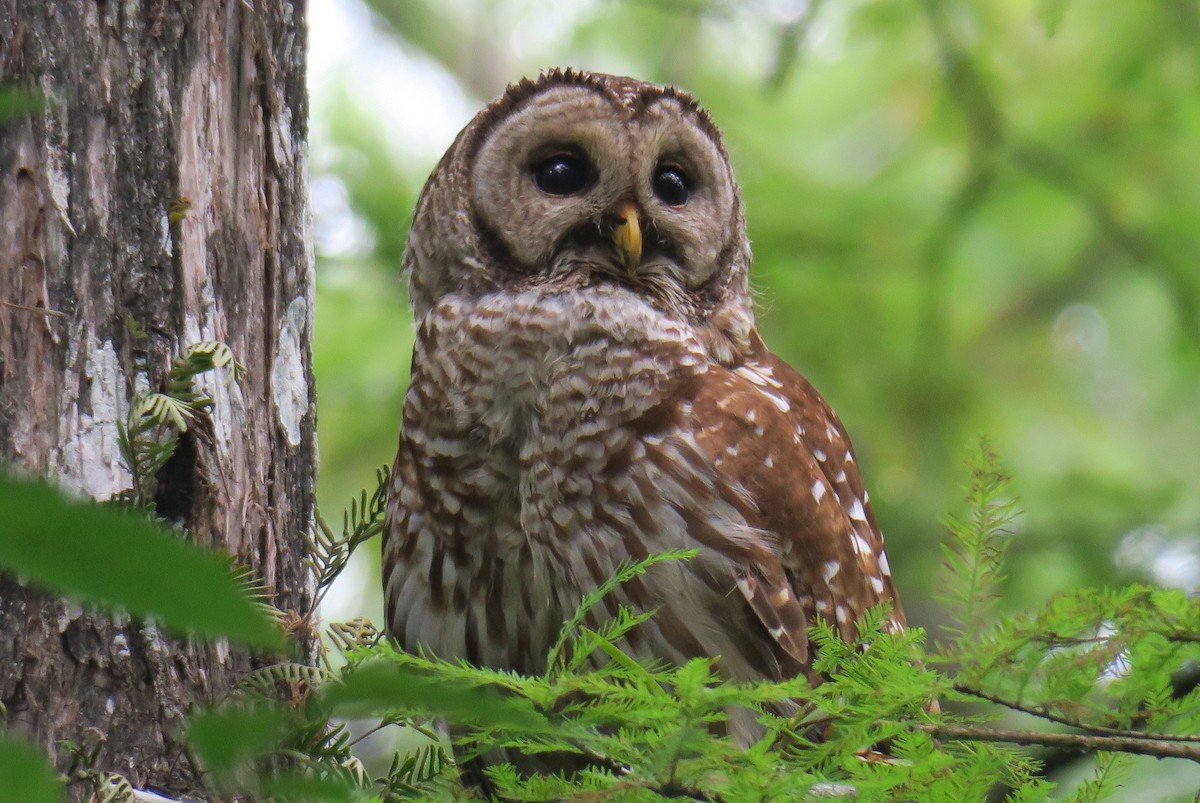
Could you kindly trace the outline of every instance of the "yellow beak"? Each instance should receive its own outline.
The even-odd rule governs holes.
[[[635,272],[641,261],[642,247],[642,235],[640,225],[640,218],[636,204],[632,201],[628,200],[622,202],[618,208],[618,218],[613,230],[612,236],[625,261],[627,271],[631,274]]]

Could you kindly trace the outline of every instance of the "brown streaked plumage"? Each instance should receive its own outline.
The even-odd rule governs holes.
[[[836,415],[806,380],[767,350],[756,330],[746,278],[751,258],[738,187],[710,116],[684,92],[620,77],[558,70],[513,85],[464,129],[430,177],[418,203],[405,257],[418,333],[385,529],[383,570],[388,631],[404,647],[530,673],[540,672],[560,627],[582,598],[625,559],[688,546],[701,550],[691,561],[665,563],[619,589],[610,602],[659,611],[628,638],[631,652],[671,662],[716,655],[718,670],[735,679],[780,678],[811,672],[813,654],[805,629],[821,616],[850,638],[867,608],[890,601],[894,628],[904,622],[880,535],[848,437]],[[737,738],[753,739],[753,721],[734,722]]]

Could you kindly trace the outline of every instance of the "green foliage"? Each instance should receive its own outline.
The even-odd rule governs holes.
[[[635,800],[680,797],[704,800],[783,799],[854,794],[859,799],[972,800],[1003,792],[1010,801],[1046,800],[1055,791],[1032,758],[1003,742],[1101,750],[1093,776],[1068,793],[1072,800],[1101,800],[1119,792],[1132,753],[1200,759],[1200,711],[1194,688],[1173,686],[1181,671],[1200,662],[1200,603],[1174,590],[1144,586],[1079,591],[1058,595],[1033,611],[994,621],[987,617],[1010,538],[1005,529],[1015,509],[1008,482],[986,442],[973,453],[966,515],[949,518],[946,579],[959,637],[943,651],[927,649],[922,629],[885,633],[886,609],[870,610],[851,644],[822,619],[809,632],[825,682],[814,686],[799,678],[781,682],[733,683],[720,676],[720,659],[696,659],[682,666],[648,665],[623,651],[621,638],[653,613],[623,610],[598,630],[584,626],[587,613],[612,589],[660,560],[687,560],[691,553],[673,553],[623,565],[602,588],[583,598],[548,655],[545,674],[534,677],[399,651],[364,620],[333,626],[330,641],[343,657],[342,669],[302,673],[281,667],[259,690],[305,687],[286,707],[294,719],[275,735],[274,752],[244,748],[239,790],[263,790],[263,779],[339,781],[345,799],[457,799],[467,794],[442,740],[420,724],[435,719],[451,723],[459,762],[489,756],[488,779],[505,800]],[[429,740],[395,754],[386,773],[372,778],[348,759],[344,717],[379,717],[379,729],[409,723]],[[1045,726],[1011,730],[986,722],[1005,712],[1017,712]],[[580,768],[568,775],[538,771],[540,755]],[[232,728],[223,737],[257,748],[253,728]],[[959,700],[990,703],[990,714],[958,707]],[[726,734],[758,734],[746,748]],[[367,527],[370,514],[347,517]],[[364,491],[356,507],[369,511]]]
[[[33,113],[42,109],[46,102],[41,94],[9,85],[0,85],[0,126],[10,119]]]
[[[534,678],[399,652],[386,642],[350,649],[341,680],[332,681],[306,710],[309,716],[385,714],[387,723],[403,717],[440,718],[455,723],[457,750],[464,761],[500,749],[524,764],[545,753],[576,757],[583,770],[576,776],[536,773],[507,764],[487,769],[503,798],[542,801],[590,794],[597,799],[649,799],[672,795],[709,799],[781,799],[851,784],[863,799],[902,795],[951,800],[987,789],[998,776],[1036,789],[1026,760],[985,744],[966,749],[940,749],[927,734],[913,727],[934,721],[924,708],[941,681],[936,674],[913,665],[923,634],[916,630],[901,634],[882,633],[883,611],[874,611],[864,624],[864,636],[872,646],[864,652],[841,641],[832,629],[822,625],[812,631],[832,680],[813,689],[802,678],[778,683],[737,684],[719,678],[719,661],[697,659],[678,667],[651,667],[625,655],[609,640],[604,651],[615,658],[599,669],[555,672]],[[747,750],[720,733],[730,722],[755,723],[763,736]],[[406,783],[426,798],[454,793],[428,770],[423,781],[406,778]],[[393,763],[393,767],[444,761],[434,745]],[[869,749],[882,740],[894,740],[897,755],[886,761]]]
[[[139,615],[155,616],[169,628],[212,637],[224,637],[249,646],[277,649],[282,647],[281,633],[243,577],[231,569],[228,557],[190,544],[141,513],[69,499],[43,482],[17,479],[0,475],[0,509],[5,513],[0,532],[0,566],[54,592]]]
[[[60,755],[69,758],[68,768],[62,775],[68,786],[83,790],[89,803],[136,803],[133,787],[129,780],[122,775],[102,769],[99,764],[99,757],[105,743],[104,734],[97,730],[87,730],[82,744],[68,739],[59,743]]]
[[[634,612],[620,605],[617,614],[597,632],[581,626],[588,613],[617,587],[631,579],[642,575],[651,566],[661,561],[687,559],[696,555],[698,550],[679,550],[661,553],[639,561],[628,560],[621,563],[612,576],[584,596],[574,613],[563,625],[558,638],[548,654],[547,665],[552,675],[566,669],[577,670],[597,650],[608,652],[607,648],[619,640],[628,630],[652,616],[654,611]]]
[[[39,749],[19,738],[0,731],[0,795],[4,800],[21,801],[28,803],[59,803],[66,797],[44,755]]]
[[[952,618],[945,627],[956,636],[961,645],[975,640],[987,620],[992,604],[999,595],[1004,557],[1010,542],[1007,526],[1017,515],[1014,501],[1004,496],[1011,480],[998,469],[996,458],[987,439],[978,441],[978,453],[973,460],[974,470],[967,497],[971,515],[965,519],[949,515],[945,521],[950,540],[942,545],[944,560],[944,581],[937,596],[946,603]]]
[[[987,636],[956,654],[961,663],[957,681],[964,688],[987,688],[994,695],[1041,716],[1084,727],[1171,733],[1200,732],[1200,699],[1194,689],[1178,695],[1174,678],[1200,660],[1200,602],[1178,590],[1136,585],[1118,589],[1079,590],[1055,595],[1043,608],[1002,620]]]
[[[349,752],[349,736],[344,725],[327,727],[325,721],[315,722],[296,709],[259,699],[237,699],[221,709],[202,712],[192,718],[188,735],[193,754],[205,769],[207,782],[219,795],[235,790],[263,797],[272,796],[287,800],[351,800],[354,789],[368,781],[362,766]]]
[[[364,543],[382,533],[390,475],[389,467],[385,465],[376,470],[376,486],[369,499],[365,489],[361,491],[359,497],[351,500],[350,506],[344,511],[342,532],[340,536],[335,535],[317,509],[315,516],[316,530],[307,537],[307,562],[316,574],[318,591],[312,609],[317,609],[334,580],[345,568],[354,552]]]
[[[118,421],[118,444],[122,461],[133,477],[133,488],[120,496],[120,500],[138,507],[153,509],[153,483],[156,475],[175,452],[179,438],[199,416],[208,413],[214,401],[194,389],[194,378],[200,374],[224,367],[229,369],[226,379],[227,386],[237,382],[245,371],[226,344],[218,341],[204,341],[191,345],[172,365],[164,392],[140,390],[133,397],[125,422]],[[139,324],[131,318],[127,321],[134,339],[146,337]]]
[[[219,776],[230,773],[241,763],[280,748],[285,743],[291,718],[285,709],[276,706],[258,705],[203,712],[191,718],[188,735],[190,747],[203,762],[206,770]]]
[[[432,696],[435,708],[459,700],[458,715],[465,715],[473,704],[482,704],[480,716],[496,715],[493,692],[431,686],[427,679],[415,678],[412,684],[398,683],[397,673],[376,663],[359,671],[332,672],[290,664],[260,669],[222,706],[192,716],[188,742],[205,771],[208,786],[217,794],[241,793],[281,800],[395,800],[420,798],[424,790],[445,784],[441,776],[453,768],[453,761],[444,746],[432,741],[406,753],[396,753],[387,771],[374,778],[352,751],[356,740],[345,723],[331,720],[334,713],[383,710]],[[376,730],[398,722],[385,717]]]
[[[1116,794],[1120,790],[1121,782],[1129,763],[1130,756],[1116,753],[1102,753],[1097,756],[1095,775],[1088,779],[1077,788],[1070,799],[1074,803],[1095,803]]]
[[[602,627],[586,627],[587,613],[617,586],[662,560],[688,560],[693,553],[679,552],[624,564],[602,588],[584,597],[547,657],[546,672],[536,677],[399,651],[364,619],[331,626],[328,642],[343,660],[318,668],[288,662],[256,670],[225,702],[191,717],[187,739],[212,794],[290,801],[448,800],[468,797],[458,766],[487,756],[486,775],[501,797],[514,800],[789,799],[821,796],[959,801],[1003,794],[1011,801],[1044,800],[1056,792],[1032,757],[1003,743],[1098,751],[1094,774],[1068,793],[1070,800],[1104,800],[1122,791],[1134,755],[1200,759],[1200,691],[1187,677],[1200,660],[1200,602],[1178,591],[1143,585],[1064,592],[1025,613],[990,621],[984,616],[1007,547],[1004,529],[1016,502],[985,443],[973,455],[967,514],[950,520],[947,576],[961,636],[944,650],[928,649],[921,628],[886,633],[887,609],[869,610],[853,643],[820,618],[809,631],[824,682],[813,686],[803,677],[777,682],[736,683],[722,677],[720,657],[670,667],[642,661],[624,651],[624,636],[654,612],[621,610]],[[19,491],[41,515],[115,544],[114,554],[87,553],[81,565],[129,565],[130,557],[150,551],[155,574],[175,586],[151,593],[155,600],[179,600],[185,575],[213,586],[213,572],[156,549],[187,546],[156,531],[154,544],[124,540],[154,525],[124,510],[64,503],[43,486],[6,480],[0,484],[0,506]],[[114,801],[128,789],[128,782],[95,766],[99,745],[63,746],[74,758],[66,778]],[[361,493],[346,516],[343,537],[325,554],[340,555],[375,526],[388,473],[379,471],[375,493]],[[384,769],[370,770],[354,752],[359,740],[378,731],[404,729],[425,738],[393,753]],[[240,627],[213,615],[220,608],[208,599],[197,602],[199,632],[236,636]],[[450,723],[455,761],[445,741],[425,724],[435,720]],[[1025,716],[1025,727],[1014,730],[990,721],[1007,712]],[[541,760],[550,753],[555,766],[576,766],[571,774],[545,772]],[[377,723],[357,736],[347,718]],[[960,707],[966,701],[991,705],[987,713]],[[81,594],[73,578],[59,587]],[[22,567],[54,563],[46,555]]]
[[[419,747],[408,753],[396,753],[387,775],[387,786],[395,790],[397,794],[420,795],[422,786],[433,781],[453,765],[453,761],[444,745],[432,743],[424,747]]]

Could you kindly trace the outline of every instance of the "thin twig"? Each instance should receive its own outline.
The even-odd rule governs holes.
[[[595,764],[611,773],[616,777],[623,777],[630,774],[631,769],[628,765],[621,762],[586,745],[577,745],[578,749],[588,758],[589,762]]]
[[[658,785],[649,781],[628,780],[618,782],[611,787],[574,795],[571,799],[580,803],[589,803],[593,801],[609,800],[624,791],[645,790],[655,793],[656,796],[666,798],[686,798],[697,801],[712,802],[721,801],[723,798],[711,796],[701,790],[690,787],[674,785]]]
[[[1099,751],[1120,752],[1163,758],[1183,758],[1200,763],[1200,745],[1186,744],[1170,739],[1089,734],[1055,733],[953,725],[939,725],[928,723],[908,722],[895,724],[928,734],[937,739],[957,741],[1003,742],[1024,745],[1038,745],[1087,751]]]
[[[351,739],[347,743],[347,747],[352,747],[369,737],[381,731],[390,725],[398,724],[390,721],[384,721],[368,729],[359,735]]]
[[[649,789],[667,797],[685,797],[702,801],[721,801],[720,797],[712,796],[702,790],[679,783],[674,779],[674,772],[665,783],[659,784],[649,781],[636,781],[632,779],[628,782],[631,786]],[[587,757],[588,761],[606,770],[618,778],[629,777],[631,772],[630,766],[594,749],[587,745],[577,745],[578,749]],[[606,796],[614,790],[610,789],[605,792]]]
[[[17,310],[47,316],[64,318],[69,316],[62,312],[48,308],[31,306],[0,300],[0,305]]]
[[[789,74],[795,69],[808,36],[825,0],[809,0],[800,17],[794,21],[783,24],[779,31],[779,44],[774,66],[767,82],[769,88],[777,91],[782,88]]]
[[[1032,706],[998,696],[962,683],[956,683],[953,688],[957,692],[984,700],[1018,712],[1038,717],[1048,721],[1102,735],[1143,739],[1152,739],[1176,742],[1191,742],[1200,743],[1200,735],[1177,735],[1116,728],[1086,723],[1076,719],[1053,713],[1044,706]]]

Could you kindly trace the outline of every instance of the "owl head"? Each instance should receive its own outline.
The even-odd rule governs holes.
[[[747,281],[750,252],[738,189],[719,133],[708,114],[684,91],[628,78],[568,70],[553,70],[509,86],[504,94],[477,114],[456,139],[428,181],[417,204],[404,262],[411,275],[410,299],[418,321],[448,293],[476,296],[512,286],[543,286],[550,292],[586,292],[602,284],[627,290],[631,299],[691,324],[717,360],[725,363],[747,348],[753,324]]]

